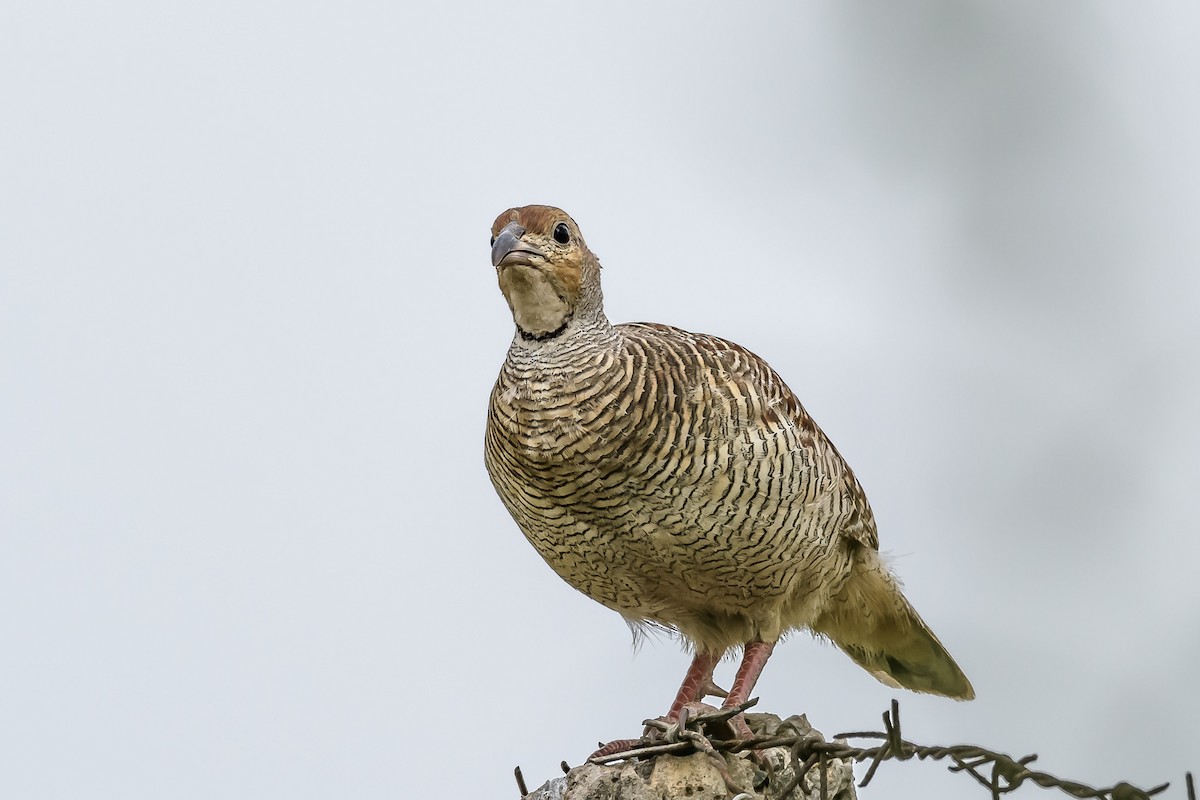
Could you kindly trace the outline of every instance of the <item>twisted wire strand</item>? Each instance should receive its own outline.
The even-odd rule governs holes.
[[[882,714],[884,731],[851,731],[835,735],[835,741],[826,741],[813,734],[760,735],[747,739],[713,739],[704,733],[704,726],[723,721],[753,706],[758,700],[753,699],[740,706],[694,714],[678,726],[647,723],[663,732],[666,741],[645,739],[646,744],[634,749],[588,760],[593,764],[604,764],[668,754],[703,752],[709,755],[786,747],[790,749],[794,775],[779,796],[788,797],[813,767],[819,767],[821,798],[828,800],[826,765],[828,760],[845,759],[871,763],[858,787],[868,786],[882,762],[890,760],[950,760],[949,771],[968,774],[997,800],[1028,782],[1044,788],[1055,788],[1072,797],[1088,800],[1148,800],[1166,791],[1170,784],[1166,782],[1145,790],[1123,781],[1107,787],[1096,787],[1029,768],[1038,756],[1031,754],[1018,758],[976,745],[921,745],[905,740],[901,733],[899,703],[893,699],[890,709]],[[1193,775],[1186,773],[1187,800],[1197,800]],[[854,746],[845,741],[852,739],[881,739],[881,744],[873,746]]]

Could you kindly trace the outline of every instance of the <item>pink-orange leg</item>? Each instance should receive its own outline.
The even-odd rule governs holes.
[[[711,694],[719,696],[726,694],[713,682],[713,672],[721,657],[719,653],[698,652],[692,662],[678,691],[675,699],[665,718],[670,722],[678,721],[683,708],[690,703],[696,702]],[[591,758],[607,756],[633,749],[642,741],[637,739],[622,739],[608,743],[592,754]]]
[[[720,655],[707,652],[698,652],[694,658],[673,703],[666,716],[669,721],[677,721],[684,706],[702,699],[709,694],[723,694],[713,681],[713,672],[720,659]]]
[[[747,701],[773,650],[775,643],[755,640],[746,643],[743,658],[735,676],[734,681],[726,698],[722,704],[722,708],[735,707]],[[738,735],[747,739],[753,734],[741,713],[730,719],[730,724]]]

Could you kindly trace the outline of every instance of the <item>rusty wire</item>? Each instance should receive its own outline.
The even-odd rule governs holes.
[[[675,726],[648,719],[647,725],[665,734],[665,738],[643,739],[646,745],[621,752],[590,759],[590,763],[600,764],[666,754],[683,754],[694,751],[704,752],[711,757],[724,752],[756,751],[772,747],[786,747],[790,749],[794,775],[780,796],[787,797],[814,766],[819,768],[821,798],[828,798],[826,766],[828,759],[849,759],[871,763],[859,787],[868,785],[882,762],[889,760],[927,759],[952,761],[950,772],[965,772],[987,789],[995,800],[1029,782],[1045,788],[1056,788],[1075,798],[1102,800],[1147,800],[1167,790],[1168,782],[1145,790],[1124,782],[1100,789],[1028,768],[1038,756],[1031,754],[1018,759],[976,745],[926,746],[906,741],[901,734],[898,702],[893,699],[890,710],[882,715],[884,731],[859,731],[837,734],[831,743],[813,734],[761,735],[746,739],[715,740],[704,733],[704,726],[723,721],[755,704],[753,700],[738,707],[697,714]],[[872,747],[854,747],[846,739],[879,739],[883,743]],[[1187,773],[1188,800],[1197,800],[1192,774]],[[721,774],[729,786],[728,772]]]

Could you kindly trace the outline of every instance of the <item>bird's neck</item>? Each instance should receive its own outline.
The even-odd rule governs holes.
[[[568,318],[562,328],[547,335],[532,336],[517,328],[510,350],[510,359],[543,361],[548,360],[557,361],[585,357],[587,352],[611,346],[617,341],[617,332],[602,312],[597,314],[575,315]]]

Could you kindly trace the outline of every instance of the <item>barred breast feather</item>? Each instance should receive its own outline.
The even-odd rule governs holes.
[[[836,533],[856,520],[865,544],[874,545],[874,528],[863,493],[839,455],[776,374],[759,357],[725,340],[659,325],[632,324],[564,344],[553,357],[516,343],[492,393],[486,448],[487,463],[498,493],[539,554],[569,584],[633,621],[648,621],[675,628],[706,648],[722,650],[755,637],[776,639],[789,627],[809,626],[846,579],[849,549]]]

